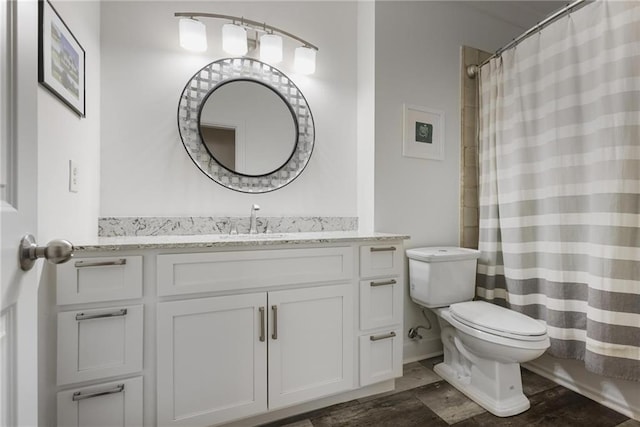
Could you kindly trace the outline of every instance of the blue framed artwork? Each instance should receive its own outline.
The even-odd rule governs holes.
[[[81,117],[85,117],[85,51],[52,5],[48,0],[39,0],[39,28],[38,51],[39,56],[38,69],[38,81],[77,114]]]

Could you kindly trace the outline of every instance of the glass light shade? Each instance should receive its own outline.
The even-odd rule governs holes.
[[[283,51],[282,46],[283,44],[282,37],[272,34],[265,34],[260,37],[260,58],[263,62],[272,63],[278,63],[282,61],[283,57]]]
[[[294,66],[297,73],[304,74],[314,74],[316,67],[316,50],[303,46],[295,49]]]
[[[246,54],[248,50],[247,41],[247,34],[244,28],[235,24],[224,24],[222,27],[222,45],[224,51],[232,55],[241,56]]]
[[[183,18],[179,20],[179,30],[180,44],[183,48],[191,51],[200,52],[206,51],[207,47],[206,28],[205,24],[197,20],[190,18]]]

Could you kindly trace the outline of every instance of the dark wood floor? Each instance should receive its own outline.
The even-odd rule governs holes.
[[[500,418],[489,413],[437,376],[432,369],[433,365],[440,362],[439,357],[405,365],[403,377],[396,381],[395,391],[343,403],[268,424],[268,427],[302,427],[373,426],[388,427],[423,426],[435,427],[452,425],[457,427],[496,426],[547,426],[560,427],[564,426],[613,427],[640,427],[640,422],[633,420],[527,370],[522,368],[524,393],[530,398],[531,407],[528,411],[512,417]]]

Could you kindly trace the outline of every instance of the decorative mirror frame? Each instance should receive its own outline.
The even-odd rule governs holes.
[[[249,193],[265,193],[284,187],[298,177],[310,160],[315,140],[315,127],[310,108],[298,87],[284,74],[272,66],[252,58],[225,58],[211,63],[200,70],[189,80],[180,97],[178,109],[178,128],[184,147],[194,163],[204,174],[217,183],[232,190]],[[278,169],[265,175],[253,176],[233,172],[222,165],[210,154],[200,134],[199,117],[204,104],[210,93],[220,86],[235,80],[252,80],[265,85],[279,94],[288,105],[297,121],[297,137],[292,156]]]

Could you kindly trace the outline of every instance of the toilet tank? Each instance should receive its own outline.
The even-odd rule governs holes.
[[[423,306],[431,308],[448,306],[454,303],[473,300],[475,293],[475,283],[477,260],[480,255],[480,251],[472,249],[453,247],[426,247],[422,248],[407,249],[406,254],[409,259],[409,271],[410,295],[413,301]]]

